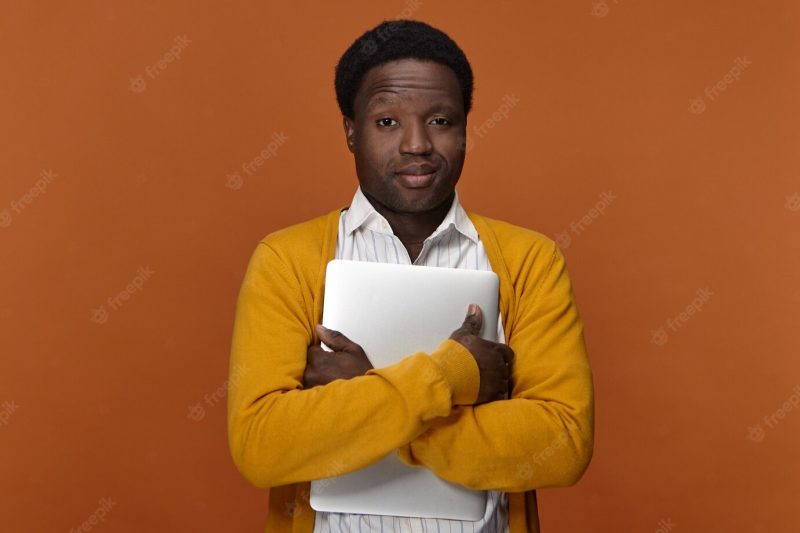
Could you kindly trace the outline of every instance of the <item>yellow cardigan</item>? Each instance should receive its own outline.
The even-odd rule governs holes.
[[[500,282],[500,307],[507,344],[515,351],[510,399],[472,406],[479,387],[479,371],[473,358],[461,344],[447,339],[433,352],[411,354],[395,365],[368,371],[366,375],[304,390],[302,384],[308,345],[319,342],[313,326],[321,321],[325,267],[334,256],[341,209],[273,233],[260,241],[250,259],[238,297],[232,343],[228,404],[228,439],[235,467],[256,487],[270,487],[266,532],[311,533],[315,515],[308,502],[310,480],[332,477],[368,466],[394,450],[406,465],[423,465],[444,479],[470,488],[508,492],[510,533],[539,532],[535,488],[573,485],[582,476],[592,456],[594,413],[592,378],[581,323],[563,255],[552,240],[537,232],[469,213]]]

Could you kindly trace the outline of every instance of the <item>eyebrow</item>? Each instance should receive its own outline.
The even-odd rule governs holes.
[[[382,105],[393,105],[398,103],[399,99],[396,97],[388,96],[384,94],[377,94],[368,103],[366,109],[366,113],[371,113],[375,107]],[[439,111],[451,113],[456,113],[457,109],[453,106],[447,103],[440,101],[436,101],[428,108],[428,112],[435,111]]]
[[[392,105],[397,103],[397,99],[389,96],[379,94],[370,99],[366,109],[367,112],[371,112],[373,108],[382,105]]]

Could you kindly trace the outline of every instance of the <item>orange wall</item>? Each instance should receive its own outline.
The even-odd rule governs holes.
[[[197,2],[5,2],[1,21],[0,240],[3,273],[0,279],[0,529],[7,531],[66,531],[106,512],[96,531],[261,531],[268,493],[251,488],[235,470],[227,452],[224,395],[235,299],[250,252],[266,233],[347,203],[357,185],[332,90],[333,67],[342,51],[365,29],[404,12],[449,31],[467,52],[476,74],[475,108],[469,119],[472,142],[459,190],[467,208],[541,231],[562,242],[573,278],[596,379],[597,434],[594,462],[579,486],[540,493],[545,532],[688,531],[793,531],[799,489],[800,383],[797,330],[800,308],[800,165],[797,158],[800,81],[800,3],[788,1],[431,2],[240,2],[228,8]],[[270,158],[247,174],[241,167],[270,145],[274,135],[285,137]],[[500,122],[487,123],[506,98],[515,103]],[[181,56],[168,62],[173,45]]]

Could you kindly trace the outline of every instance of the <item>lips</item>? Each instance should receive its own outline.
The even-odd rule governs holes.
[[[408,188],[423,188],[429,186],[434,180],[438,167],[428,164],[414,164],[399,169],[396,173],[401,184]]]
[[[423,164],[419,164],[409,165],[400,169],[396,171],[397,174],[418,175],[423,175],[432,173],[436,171],[438,168],[430,164],[425,163]]]

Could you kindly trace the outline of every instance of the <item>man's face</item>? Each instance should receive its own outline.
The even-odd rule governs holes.
[[[356,169],[361,189],[380,212],[382,208],[398,213],[415,214],[430,211],[450,201],[463,166],[466,126],[462,94],[456,77],[451,69],[438,63],[411,59],[401,59],[372,68],[364,77],[354,102],[354,120],[344,117],[344,127],[349,148],[355,157]]]

